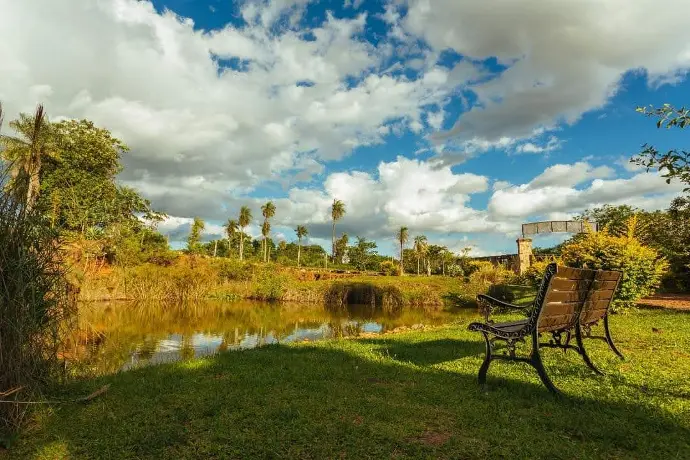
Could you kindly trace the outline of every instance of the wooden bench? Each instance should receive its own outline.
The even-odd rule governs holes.
[[[486,347],[486,355],[479,371],[478,378],[480,385],[485,385],[487,371],[492,361],[496,359],[525,362],[533,366],[537,371],[541,380],[548,389],[556,394],[560,393],[548,376],[542,362],[539,347],[546,347],[576,350],[582,357],[586,364],[597,373],[603,374],[592,362],[583,346],[583,338],[595,338],[605,340],[609,346],[619,357],[624,358],[614,344],[609,331],[608,318],[609,308],[621,277],[621,272],[570,268],[551,264],[547,266],[545,275],[533,304],[526,306],[516,306],[481,294],[477,299],[485,314],[485,323],[476,322],[469,325],[469,330],[483,333]],[[493,308],[525,311],[528,315],[525,319],[509,322],[495,323],[489,318]],[[516,343],[525,342],[526,337],[531,337],[532,346],[529,357],[516,357]],[[603,320],[605,336],[597,337],[591,335],[591,328]],[[494,350],[496,341],[505,342],[507,353],[502,355],[496,354]],[[542,334],[551,334],[551,340],[546,344],[539,341]],[[574,332],[576,345],[570,344]]]

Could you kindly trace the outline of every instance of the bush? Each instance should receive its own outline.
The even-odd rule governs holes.
[[[515,294],[508,285],[500,284],[490,286],[487,294],[492,297],[499,300],[510,303],[513,303],[515,299]]]
[[[277,301],[282,299],[288,286],[289,280],[287,276],[277,272],[269,267],[267,267],[260,270],[256,276],[256,287],[252,296],[254,299],[268,301]]]
[[[237,260],[221,259],[214,261],[214,264],[218,269],[220,279],[226,281],[248,281],[252,279],[253,273],[255,268],[252,264]]]
[[[565,264],[572,267],[622,271],[623,275],[616,295],[612,305],[614,311],[634,306],[639,299],[650,295],[654,293],[655,288],[659,286],[662,277],[668,268],[668,263],[652,248],[643,245],[631,234],[624,236],[614,236],[605,231],[595,233],[588,233],[564,245],[562,252],[562,259]]]
[[[529,268],[522,274],[517,276],[516,283],[524,285],[539,288],[543,279],[548,265],[552,263],[562,263],[557,257],[551,257],[550,259],[544,260],[533,260],[531,263]]]
[[[469,281],[471,284],[490,285],[506,283],[514,277],[514,272],[501,265],[494,265],[490,262],[484,261],[473,261],[471,264],[471,272],[469,276]]]
[[[399,265],[398,265],[391,261],[386,260],[380,263],[380,269],[381,273],[387,276],[399,276],[400,272]]]

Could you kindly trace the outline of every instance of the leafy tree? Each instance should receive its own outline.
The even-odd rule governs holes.
[[[578,216],[576,220],[586,220],[590,222],[596,222],[600,230],[607,228],[612,231],[621,231],[627,227],[627,221],[634,215],[640,211],[639,209],[626,205],[614,206],[606,204],[600,207],[585,210],[582,215]]]
[[[43,105],[39,104],[33,116],[21,113],[18,119],[10,122],[9,126],[17,132],[18,136],[0,135],[0,144],[3,148],[2,153],[2,159],[9,163],[12,177],[12,190],[22,195],[21,199],[25,204],[27,211],[34,207],[40,191],[40,179],[42,164],[48,157],[54,155],[54,137],[52,133],[52,127],[45,113]]]
[[[65,231],[78,232],[83,236],[91,229],[95,228],[103,231],[110,225],[126,223],[136,231],[143,226],[138,216],[144,217],[145,221],[160,220],[165,216],[152,210],[149,201],[144,199],[134,190],[128,187],[119,186],[116,182],[116,176],[121,171],[120,156],[129,149],[118,139],[113,137],[109,131],[95,126],[92,122],[85,120],[71,120],[53,124],[52,129],[56,154],[48,158],[41,171],[41,196],[39,200],[39,206],[46,211],[54,225]]]
[[[687,185],[685,192],[690,191],[690,151],[672,149],[666,152],[660,152],[653,146],[645,144],[642,151],[630,160],[634,163],[643,166],[649,170],[655,168],[660,171],[669,184],[674,178]],[[661,108],[647,107],[638,107],[636,111],[646,116],[657,118],[657,128],[678,128],[682,129],[690,125],[690,110],[683,107],[679,109],[665,103]]]
[[[297,266],[299,267],[301,263],[301,255],[302,239],[308,235],[308,231],[306,227],[299,224],[295,230],[298,240]]]
[[[228,239],[229,245],[235,236],[238,232],[239,228],[238,222],[233,219],[228,219],[225,228]],[[241,254],[241,249],[239,246],[238,250]],[[240,239],[238,243],[242,243]]]
[[[205,223],[202,219],[198,217],[194,217],[189,236],[187,242],[187,248],[190,253],[196,253],[200,252],[201,248],[200,241],[202,233],[205,227]]]
[[[349,263],[359,270],[375,269],[377,265],[375,259],[377,244],[373,241],[368,241],[366,238],[357,236],[356,244],[348,249]]]
[[[335,249],[336,249],[334,262],[338,261],[341,263],[345,263],[345,259],[347,255],[347,251],[349,242],[349,237],[345,232],[340,238],[336,240],[336,245]]]
[[[342,218],[345,215],[346,211],[344,203],[340,200],[334,199],[331,209],[332,223],[332,257],[335,262],[336,254],[336,239],[335,234],[336,222]]]
[[[262,230],[262,232],[264,243],[264,261],[267,262],[268,260],[268,253],[266,244],[266,240],[270,233],[270,226],[269,222],[271,218],[275,215],[276,208],[272,201],[269,201],[261,207],[263,218],[264,216],[264,227],[268,227],[268,232],[264,235]]]
[[[428,245],[427,237],[423,235],[419,235],[414,238],[414,243],[413,248],[417,261],[417,275],[420,275],[420,261],[425,258]]]
[[[245,229],[251,222],[252,218],[252,214],[250,209],[246,206],[242,206],[240,210],[238,222],[240,227],[240,260],[243,261],[244,251]]]
[[[408,242],[409,236],[409,231],[407,227],[401,227],[396,234],[396,238],[400,245],[400,268],[401,274],[404,274],[404,245]]]

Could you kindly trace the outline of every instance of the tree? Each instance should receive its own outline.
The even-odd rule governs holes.
[[[190,253],[198,253],[201,248],[200,242],[201,234],[205,227],[205,223],[202,219],[198,217],[194,217],[189,236],[187,242],[188,247],[187,248]]]
[[[264,226],[267,226],[268,231],[264,236],[262,231],[264,246],[264,261],[267,262],[269,257],[268,256],[266,241],[270,233],[270,226],[269,221],[275,214],[276,208],[272,201],[269,201],[261,207],[263,218],[264,216]]]
[[[643,150],[630,161],[644,167],[648,170],[655,168],[662,173],[668,184],[675,178],[688,186],[683,191],[690,192],[690,151],[672,149],[664,153],[660,152],[654,147],[648,144],[643,144]],[[657,118],[657,128],[678,128],[682,129],[690,125],[690,110],[683,107],[678,110],[669,104],[664,104],[661,108],[647,107],[638,107],[636,111],[646,116]]]
[[[614,206],[606,204],[600,207],[585,210],[582,215],[578,216],[576,220],[586,220],[590,222],[596,222],[600,230],[607,228],[611,231],[625,228],[629,219],[641,210],[627,205]]]
[[[379,265],[375,259],[377,255],[376,250],[377,246],[374,241],[368,241],[366,238],[357,236],[356,244],[348,249],[349,263],[359,270],[364,270],[377,268]]]
[[[335,232],[336,222],[342,218],[345,215],[346,211],[344,203],[340,200],[334,199],[331,209],[332,223],[332,257],[335,262],[336,248],[336,243]]]
[[[141,197],[134,189],[116,184],[116,176],[122,170],[121,155],[128,151],[127,147],[107,130],[96,126],[88,120],[69,120],[52,124],[51,132],[55,154],[46,158],[41,170],[41,192],[36,205],[48,215],[53,226],[62,231],[79,232],[84,239],[87,233],[97,236],[112,225],[127,224],[137,233],[142,233],[144,223],[140,219],[141,215],[147,220],[162,218],[163,214],[153,211],[149,201]]]
[[[46,116],[43,105],[39,104],[33,116],[21,113],[18,120],[11,121],[8,125],[17,132],[18,136],[0,135],[0,144],[4,147],[1,158],[9,163],[13,182],[12,189],[21,195],[21,199],[25,204],[27,211],[34,207],[40,191],[40,178],[42,163],[50,156],[54,154],[54,139],[51,125]]]
[[[337,260],[341,263],[345,263],[345,259],[347,255],[347,251],[349,240],[348,234],[344,233],[340,238],[336,240],[336,250],[334,260],[334,264]]]
[[[228,239],[228,244],[230,245],[234,236],[238,233],[239,226],[237,221],[233,219],[228,219],[225,228]],[[238,247],[238,249],[241,254],[241,248]],[[241,238],[238,244],[241,245]]]
[[[306,227],[301,225],[299,225],[295,230],[296,234],[298,238],[298,248],[297,261],[297,265],[299,268],[301,261],[301,255],[302,239],[308,235],[308,231]]]
[[[420,261],[424,259],[426,252],[428,246],[427,237],[423,235],[419,235],[414,238],[414,243],[413,247],[414,251],[417,261],[417,275],[420,275]]]
[[[238,222],[240,227],[240,261],[244,260],[243,259],[244,247],[245,228],[251,223],[252,218],[252,214],[250,209],[246,206],[242,206],[240,210]]]
[[[397,232],[396,237],[400,245],[400,268],[401,274],[404,274],[404,246],[408,241],[409,236],[409,232],[407,227],[401,227],[399,231]]]

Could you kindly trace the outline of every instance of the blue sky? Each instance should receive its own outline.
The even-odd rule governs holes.
[[[456,251],[469,246],[475,255],[514,252],[521,222],[570,218],[587,208],[607,203],[662,209],[683,189],[626,162],[645,142],[664,148],[687,146],[687,132],[657,130],[653,121],[634,112],[637,105],[687,104],[690,57],[690,13],[684,0],[672,0],[660,11],[653,0],[562,3],[555,0],[476,2],[453,0],[330,1],[122,0],[77,0],[58,6],[35,0],[19,2],[0,0],[0,42],[18,44],[0,51],[0,71],[5,76],[0,94],[10,117],[43,101],[52,117],[89,118],[111,130],[131,146],[120,181],[138,189],[171,218],[160,227],[179,247],[182,243],[195,214],[209,222],[206,239],[221,236],[223,223],[248,204],[258,218],[262,202],[274,200],[278,208],[273,227],[275,238],[294,241],[294,226],[306,223],[313,242],[329,246],[329,205],[335,197],[344,201],[349,211],[338,230],[377,240],[381,253],[394,253],[392,234],[402,225]],[[535,245],[549,246],[565,238],[565,234],[536,238]]]

